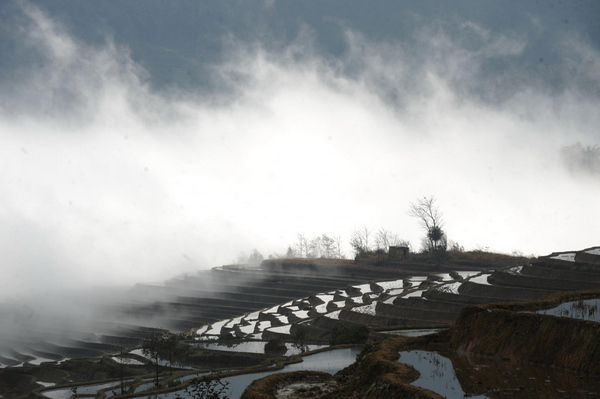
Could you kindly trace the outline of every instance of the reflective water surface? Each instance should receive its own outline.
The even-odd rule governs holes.
[[[239,398],[248,385],[255,380],[276,373],[303,370],[321,371],[333,374],[353,363],[356,359],[356,355],[360,352],[360,348],[345,348],[304,356],[302,362],[288,365],[282,370],[276,370],[258,373],[242,375],[224,378],[223,381],[228,383],[228,387],[227,396],[232,399]],[[120,386],[119,382],[110,382],[112,383],[96,384],[78,388],[78,394],[88,394],[92,395],[102,389],[111,387],[116,392],[120,392]],[[71,398],[72,393],[70,388],[66,388],[43,392],[44,395],[54,399],[67,399]],[[183,391],[180,391],[162,394],[153,394],[140,397],[150,399],[175,399],[178,395],[184,398],[192,398]],[[136,393],[153,388],[155,382],[149,381],[136,388]],[[203,374],[195,374],[180,378],[181,383]],[[109,397],[113,396],[110,390],[105,394]]]
[[[265,348],[266,342],[264,341],[245,341],[232,344],[226,344],[213,342],[199,343],[198,346],[206,349],[224,351],[228,351],[250,353],[265,353],[264,346]],[[291,343],[285,343],[287,350],[283,355],[288,356],[299,354],[302,352],[301,348]],[[306,345],[303,351],[311,351],[313,350],[327,347],[327,345]]]
[[[400,362],[412,365],[420,373],[420,377],[410,384],[431,390],[447,398],[502,398],[507,397],[523,399],[536,398],[560,399],[567,398],[600,398],[600,383],[599,379],[589,375],[575,373],[554,367],[547,367],[537,364],[528,364],[488,358],[478,358],[450,353],[448,358],[435,352],[417,350],[400,352]]]
[[[598,322],[600,322],[600,299],[589,299],[563,303],[556,307],[555,308],[537,311],[536,313],[561,317],[566,317],[584,320],[588,320]]]
[[[411,337],[415,337],[427,335],[439,332],[442,329],[404,329],[400,330],[386,331],[381,332],[387,334],[391,335]]]
[[[356,359],[356,355],[360,352],[360,348],[347,348],[323,352],[303,357],[303,362],[285,366],[283,370],[277,370],[258,373],[242,375],[221,379],[229,384],[227,394],[230,399],[235,399],[239,398],[248,385],[253,381],[275,373],[303,370],[320,371],[333,374],[353,363]],[[184,391],[170,392],[172,393],[145,396],[146,399],[175,399],[179,395],[184,398],[191,398],[191,396],[187,396]]]
[[[410,384],[423,388],[431,390],[448,399],[461,399],[467,397],[457,377],[452,363],[449,359],[434,352],[423,351],[419,350],[401,351],[399,361],[412,366],[420,373],[420,377]],[[484,399],[489,397],[482,395],[469,397]]]

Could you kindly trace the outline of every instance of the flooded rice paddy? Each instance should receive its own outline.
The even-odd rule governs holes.
[[[284,336],[290,334],[291,325],[301,320],[306,321],[322,316],[338,320],[341,308],[375,317],[379,316],[377,306],[379,302],[389,305],[400,299],[417,298],[421,300],[428,300],[422,295],[430,289],[437,289],[443,292],[459,295],[459,288],[464,281],[472,281],[479,284],[490,285],[487,279],[491,273],[478,271],[456,271],[456,273],[437,273],[422,275],[414,275],[400,279],[381,281],[354,285],[350,285],[344,289],[324,292],[293,300],[280,305],[275,305],[237,317],[216,322],[210,325],[204,325],[196,330],[196,340],[206,342],[225,337],[229,338],[250,339],[261,339],[263,332],[269,332]]]
[[[453,355],[446,357],[434,352],[421,350],[401,351],[399,362],[411,365],[420,373],[420,377],[410,384],[430,390],[446,398],[496,398],[500,397],[525,398],[600,398],[600,381],[586,374],[578,374],[554,367],[547,367],[540,365],[521,363],[495,359]]]
[[[195,368],[189,366],[183,365],[177,362],[173,361],[174,362],[170,362],[166,359],[160,358],[158,360],[159,365],[165,367],[172,367],[182,369],[186,369],[190,370]],[[154,362],[154,358],[153,360],[147,353],[145,353],[143,349],[136,349],[129,352],[130,354],[142,357],[152,362]]]
[[[107,388],[120,389],[120,381],[112,381],[112,382],[96,384],[84,386],[77,386],[77,395],[94,395],[99,391]],[[60,388],[62,389],[51,390],[42,392],[44,396],[53,399],[70,399],[73,394],[72,388]],[[125,380],[124,384],[130,383],[134,380]]]
[[[202,343],[198,343],[197,345],[205,349],[221,351],[225,351],[249,353],[256,353],[261,354],[265,353],[265,346],[267,342],[263,341],[245,341],[241,342],[228,344],[214,342]],[[299,354],[306,351],[310,351],[327,347],[327,345],[305,345],[303,349],[291,343],[285,343],[287,351],[283,354],[287,356]]]
[[[600,322],[600,298],[595,298],[597,299],[582,300],[570,302],[565,302],[554,308],[538,311],[536,313],[540,314],[563,317]]]
[[[227,396],[232,399],[239,398],[248,385],[253,381],[277,373],[303,370],[320,371],[333,374],[353,363],[356,359],[356,355],[360,352],[360,348],[347,348],[323,352],[303,357],[303,362],[286,365],[283,370],[275,370],[258,373],[248,374],[224,378],[221,381],[228,383],[228,387]],[[186,395],[185,391],[178,391],[169,393],[144,396],[141,398],[150,399],[176,399],[178,394],[183,398],[192,398]]]
[[[449,359],[433,352],[417,350],[400,352],[400,356],[399,361],[412,366],[420,373],[420,377],[411,383],[412,385],[431,390],[448,399],[461,399],[467,397],[458,380],[452,363]],[[489,397],[480,395],[478,396],[470,396],[471,398],[484,399]]]
[[[442,329],[400,329],[402,330],[382,331],[382,333],[392,335],[399,336],[412,337],[416,337],[423,336],[439,332]]]
[[[302,370],[321,371],[333,374],[355,362],[356,356],[360,351],[360,348],[345,348],[304,356],[302,362],[293,364],[286,365],[283,370],[276,370],[223,378],[222,381],[228,383],[228,389],[227,396],[232,399],[239,398],[248,385],[253,381],[275,373],[297,371]],[[110,388],[106,397],[112,397],[112,390],[118,392],[120,388],[120,382],[114,382],[78,387],[78,394],[95,395],[102,389]],[[71,398],[72,392],[70,388],[64,388],[42,392],[44,395],[52,399],[67,399]],[[184,390],[160,394],[151,394],[138,397],[149,399],[175,399],[179,396],[183,398],[188,398]],[[153,388],[154,383],[150,381],[135,388],[136,394]],[[203,374],[193,374],[179,379],[183,382]]]

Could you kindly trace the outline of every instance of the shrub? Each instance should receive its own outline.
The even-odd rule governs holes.
[[[265,352],[266,353],[281,354],[286,353],[287,349],[286,345],[276,338],[272,338],[274,339],[269,340],[265,346],[264,348]]]
[[[330,345],[355,344],[365,344],[369,335],[369,330],[366,325],[345,325],[340,327],[336,327],[332,329],[331,334]]]
[[[177,386],[181,384],[181,380],[177,379],[170,381],[167,383],[167,387],[169,387],[169,388]]]

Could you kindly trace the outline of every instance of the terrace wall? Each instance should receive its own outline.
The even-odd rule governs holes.
[[[559,366],[581,372],[600,374],[600,323],[561,317],[549,316],[519,311],[519,305],[505,306],[484,305],[465,307],[451,333],[451,344],[457,352],[494,357],[515,361],[524,361]]]
[[[571,281],[559,280],[551,278],[534,277],[521,274],[513,274],[502,271],[497,271],[488,277],[488,281],[493,284],[503,286],[513,286],[536,289],[544,289],[550,291],[570,291],[600,288],[600,284],[591,282],[589,283],[577,281]]]

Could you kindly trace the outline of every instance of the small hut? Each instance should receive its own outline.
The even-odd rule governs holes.
[[[388,254],[389,260],[399,260],[404,259],[408,256],[409,248],[405,246],[390,246],[389,249]]]

